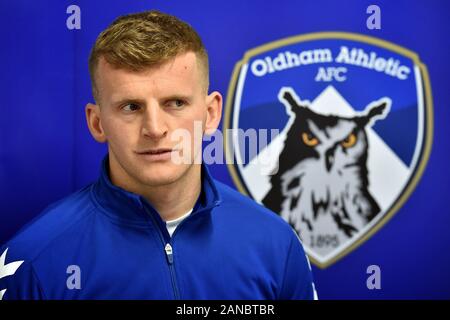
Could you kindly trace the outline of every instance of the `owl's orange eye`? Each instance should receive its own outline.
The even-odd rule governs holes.
[[[302,137],[302,141],[308,146],[312,147],[318,145],[319,141],[317,138],[316,138],[311,134],[304,132],[303,132],[301,136]]]
[[[355,145],[357,138],[355,134],[353,133],[352,133],[344,139],[341,143],[341,145],[345,148],[349,148]]]

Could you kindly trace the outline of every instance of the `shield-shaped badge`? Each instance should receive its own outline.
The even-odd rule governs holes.
[[[248,51],[235,67],[228,91],[224,128],[234,133],[225,137],[227,164],[237,188],[284,218],[297,232],[310,259],[319,267],[327,267],[353,250],[370,237],[396,213],[412,192],[424,169],[431,149],[433,124],[431,90],[426,68],[415,53],[399,46],[373,37],[341,32],[325,32],[297,36],[273,42]]]

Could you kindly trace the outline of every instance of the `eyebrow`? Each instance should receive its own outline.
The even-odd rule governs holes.
[[[121,99],[114,101],[112,101],[112,105],[114,106],[118,106],[122,105],[126,103],[126,104],[130,104],[130,103],[142,105],[145,104],[145,100],[136,98],[121,98]]]
[[[116,106],[120,106],[120,105],[132,103],[141,105],[145,105],[146,103],[144,99],[134,98],[122,98],[115,101],[112,101],[112,105]],[[190,102],[194,99],[191,95],[177,94],[173,94],[165,97],[160,98],[159,101],[161,102],[176,100],[181,100],[185,101]]]
[[[188,101],[186,102],[191,102],[193,99],[193,97],[189,95],[179,94],[172,94],[174,95],[170,95],[161,99],[163,101],[181,100]]]

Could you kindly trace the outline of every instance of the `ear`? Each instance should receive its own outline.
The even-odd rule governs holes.
[[[103,129],[101,123],[100,112],[100,108],[97,104],[88,103],[85,108],[85,113],[88,126],[90,132],[96,141],[102,143],[106,142],[106,137]]]
[[[390,110],[391,103],[391,99],[385,97],[369,104],[364,111],[364,115],[359,117],[358,121],[361,125],[365,125],[369,124],[372,125],[376,120],[380,119],[384,119],[388,114]]]
[[[205,134],[210,135],[214,133],[219,126],[222,114],[222,104],[223,100],[221,95],[218,91],[214,91],[207,96],[206,99],[207,114],[205,126]]]

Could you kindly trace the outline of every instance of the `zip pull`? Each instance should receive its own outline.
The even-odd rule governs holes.
[[[165,247],[165,250],[169,265],[170,264],[174,263],[173,262],[173,251],[172,247],[168,242]]]

